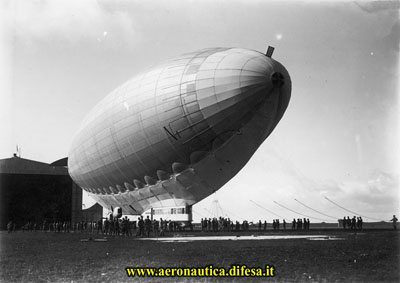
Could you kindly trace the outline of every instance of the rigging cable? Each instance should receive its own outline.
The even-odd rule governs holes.
[[[284,219],[285,218],[273,212],[258,204],[254,201],[252,200],[249,201],[255,204],[255,205],[265,210],[274,215],[279,217],[280,218]]]
[[[282,205],[275,201],[273,202],[280,206],[290,211],[300,215],[304,216],[308,218],[316,219],[318,220],[327,221],[326,219],[316,218],[318,217],[313,217],[297,212],[289,208]]]
[[[329,197],[323,197],[330,202],[346,211],[356,215],[364,217],[364,218],[378,221],[381,221],[381,219],[378,219],[362,215],[358,213],[345,208],[342,206],[341,206],[328,198]]]
[[[336,220],[339,219],[339,218],[332,216],[326,214],[312,208],[303,203],[296,199],[293,199],[296,201],[307,208],[316,212],[327,217],[331,218]]]

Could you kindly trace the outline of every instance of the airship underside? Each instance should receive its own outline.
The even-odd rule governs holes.
[[[288,72],[279,62],[257,51],[238,48],[210,48],[182,55],[131,79],[104,98],[88,115],[75,137],[69,154],[68,165],[71,178],[105,208],[121,207],[124,214],[140,214],[151,208],[192,205],[208,196],[220,188],[241,170],[279,122],[289,103],[291,92],[291,82]]]

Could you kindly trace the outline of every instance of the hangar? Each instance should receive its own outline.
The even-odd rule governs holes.
[[[82,190],[70,177],[68,171],[66,158],[58,160],[50,164],[18,157],[15,153],[13,157],[0,160],[0,228],[5,230],[8,221],[12,220],[18,228],[28,222],[36,223],[40,223],[44,221],[58,221],[77,222],[83,220],[85,214],[82,210]]]

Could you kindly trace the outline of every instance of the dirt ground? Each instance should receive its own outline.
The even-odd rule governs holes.
[[[118,282],[174,282],[178,281],[193,282],[241,282],[245,281],[316,282],[399,282],[400,261],[399,242],[399,232],[386,230],[368,230],[358,233],[336,230],[315,231],[311,230],[300,234],[321,235],[334,237],[330,240],[288,239],[206,241],[178,242],[144,241],[133,237],[113,236],[106,236],[107,241],[82,241],[91,235],[76,233],[31,232],[19,232],[12,233],[0,232],[1,239],[0,264],[1,269],[0,278],[1,282],[25,282],[30,281],[39,282],[70,281],[87,282],[111,281]],[[233,264],[245,264],[250,267],[274,266],[276,270],[276,277],[250,278],[165,278],[128,278],[124,267],[201,267],[209,265],[228,268]],[[270,232],[265,235],[294,235],[298,233],[289,231],[277,233]],[[93,235],[93,239],[104,238],[100,235]],[[194,235],[204,236],[203,232]]]

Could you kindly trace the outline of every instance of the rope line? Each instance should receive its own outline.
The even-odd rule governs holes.
[[[296,199],[293,199],[296,201],[307,208],[316,212],[327,217],[331,218],[336,220],[340,218],[332,216],[331,216],[321,212],[317,210],[312,208]]]
[[[319,220],[326,221],[328,220],[319,218],[306,215],[295,211],[287,207],[282,205],[275,201],[273,202],[280,206],[286,209],[299,215],[305,216],[305,217]]]
[[[251,200],[249,201],[255,204],[255,205],[265,210],[274,215],[279,217],[280,218],[284,219],[285,218],[269,210],[255,202],[256,201]]]
[[[345,207],[342,206],[331,200],[327,197],[323,197],[327,200],[333,204],[339,207],[348,212],[352,213],[352,214],[364,217],[364,218],[378,221],[381,221],[381,219],[378,219],[362,215],[358,213],[345,208]]]

